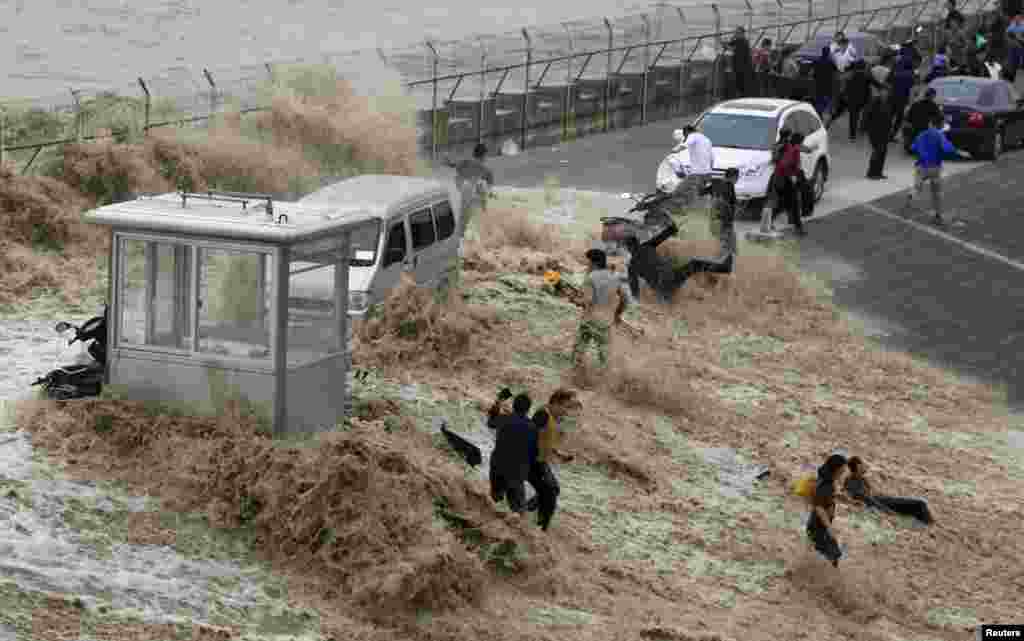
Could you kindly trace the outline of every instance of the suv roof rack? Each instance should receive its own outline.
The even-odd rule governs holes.
[[[196,198],[214,201],[229,202],[236,202],[241,203],[243,209],[247,209],[247,206],[250,201],[265,201],[266,205],[266,211],[268,215],[273,215],[273,196],[270,194],[209,190],[205,192],[192,192],[182,191],[178,192],[182,201],[182,208],[187,207],[187,198]]]

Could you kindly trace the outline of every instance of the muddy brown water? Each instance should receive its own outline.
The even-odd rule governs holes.
[[[7,372],[0,380],[0,590],[21,595],[58,594],[80,599],[87,610],[107,612],[104,616],[140,619],[148,623],[195,623],[215,625],[237,624],[258,631],[263,617],[278,617],[287,610],[280,581],[261,565],[243,560],[235,561],[223,555],[185,554],[168,545],[142,545],[127,543],[116,527],[131,513],[160,511],[158,499],[130,495],[114,485],[73,480],[65,474],[60,463],[32,446],[30,434],[15,428],[12,400],[30,397],[29,382],[56,365],[74,362],[85,355],[80,349],[66,347],[66,339],[54,334],[52,321],[1,321],[0,326],[0,350]],[[23,623],[31,620],[31,611],[19,611],[19,603],[29,603],[28,597],[8,602],[0,613],[0,641],[27,639]]]

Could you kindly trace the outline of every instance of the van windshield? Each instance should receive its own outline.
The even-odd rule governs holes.
[[[349,261],[350,267],[369,267],[375,264],[377,258],[381,224],[379,220],[369,220],[352,228]],[[340,236],[329,236],[325,238],[299,244],[293,247],[291,253],[293,263],[307,263],[306,267],[317,265],[331,265],[338,261],[343,241]]]

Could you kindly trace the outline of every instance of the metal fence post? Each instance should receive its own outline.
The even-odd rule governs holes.
[[[813,17],[813,0],[807,0],[807,28],[806,41],[812,39],[811,24]]]
[[[79,97],[80,91],[72,89],[70,90],[75,104],[75,137],[76,143],[81,143],[82,125],[82,116],[81,103]]]
[[[212,122],[214,114],[217,112],[217,88],[211,73],[210,73],[208,69],[204,68],[203,73],[210,87],[210,99],[209,116],[207,122],[208,129]]]
[[[781,48],[783,43],[781,42],[782,38],[782,24],[784,9],[782,0],[775,0],[778,6],[778,10],[776,24],[777,22],[777,36],[776,47]]]
[[[719,87],[718,88],[719,75],[722,70],[722,57],[723,57],[721,32],[722,32],[721,14],[717,4],[712,3],[711,7],[715,17],[715,54],[714,61],[712,65],[712,74],[710,90],[710,102],[714,102],[716,98]]]
[[[6,129],[7,117],[6,108],[0,106],[0,170],[6,165]]]
[[[487,51],[482,38],[478,39],[481,48],[480,95],[478,120],[477,127],[477,143],[483,142],[484,135],[483,131],[484,121],[484,113],[486,90],[486,73]]]
[[[649,46],[651,33],[649,17],[646,13],[641,15],[644,25],[644,40],[645,40],[643,61],[644,67],[642,76],[641,97],[641,124],[646,124],[647,118],[647,113],[649,85],[650,64],[649,63],[650,57]]]
[[[143,135],[147,135],[150,127],[151,103],[151,95],[143,79],[139,76],[138,82],[144,94],[144,112]]]
[[[613,31],[611,23],[607,17],[603,19],[608,34],[607,53],[607,66],[605,84],[605,92],[603,110],[604,110],[603,131],[606,132],[610,130],[610,112],[611,90],[612,66]]]
[[[686,17],[681,7],[675,7],[679,16],[682,28],[680,43],[680,53],[681,57],[680,61],[679,82],[679,113],[685,113],[686,109],[686,81],[688,77],[689,63],[686,53],[686,42],[685,38],[686,32]]]
[[[566,32],[569,49],[569,57],[567,60],[567,83],[563,108],[562,119],[563,131],[562,136],[564,141],[569,138],[570,124],[574,125],[570,128],[575,129],[575,116],[573,112],[574,106],[574,87],[572,69],[572,63],[574,52],[574,43],[571,30],[567,24],[563,22],[562,25]]]
[[[526,64],[524,70],[524,94],[522,102],[521,133],[520,137],[521,139],[520,149],[525,151],[527,144],[527,139],[529,124],[529,106],[530,84],[530,68],[532,61],[532,41],[526,28],[522,28],[521,32],[526,43]]]
[[[431,160],[436,160],[438,147],[438,137],[439,121],[437,109],[438,107],[438,75],[439,57],[435,48],[429,40],[424,41],[432,56],[432,96],[431,119],[432,124],[431,143]]]

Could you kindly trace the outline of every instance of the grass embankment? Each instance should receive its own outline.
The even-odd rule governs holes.
[[[320,187],[323,179],[369,172],[413,174],[419,171],[415,142],[414,105],[401,95],[397,80],[381,70],[376,87],[365,95],[359,94],[330,67],[298,67],[282,70],[261,91],[270,110],[243,115],[229,106],[205,127],[156,127],[143,137],[141,103],[135,99],[106,95],[85,103],[83,119],[91,125],[84,135],[111,133],[113,138],[47,148],[35,162],[29,175],[18,174],[29,156],[16,152],[8,166],[0,169],[0,268],[6,277],[0,282],[0,313],[10,316],[47,315],[52,302],[76,312],[91,311],[105,297],[106,239],[100,228],[81,224],[79,215],[89,208],[147,192],[216,189],[271,193],[287,198],[298,197]],[[8,145],[57,139],[74,132],[70,116],[32,110],[9,115]],[[152,121],[168,120],[178,116],[167,102],[159,102]]]
[[[117,400],[26,406],[20,420],[41,445],[72,459],[78,474],[126,479],[187,510],[206,509],[213,524],[255,528],[257,545],[289,578],[291,595],[321,611],[321,629],[335,638],[676,640],[825,638],[864,641],[960,640],[977,621],[1009,621],[1019,610],[1024,545],[1017,536],[1024,460],[1007,442],[1010,421],[999,394],[902,355],[882,351],[851,330],[824,293],[792,270],[784,256],[743,244],[736,274],[725,288],[691,281],[670,308],[648,303],[630,314],[644,335],[615,334],[612,369],[580,390],[584,409],[567,449],[575,458],[560,464],[561,508],[548,534],[489,502],[487,483],[444,449],[430,432],[432,418],[446,415],[454,429],[472,433],[498,387],[526,386],[539,398],[577,379],[568,358],[579,316],[575,305],[543,289],[543,271],[556,267],[573,283],[582,276],[586,231],[546,228],[527,218],[515,200],[503,198],[484,218],[480,241],[470,244],[461,295],[443,307],[428,293],[404,288],[358,336],[356,365],[372,373],[357,386],[359,416],[337,430],[305,441],[271,441],[241,414],[212,418],[180,417]],[[889,493],[925,496],[939,521],[928,529],[840,504],[836,529],[850,556],[837,571],[810,552],[801,532],[804,504],[786,493],[791,479],[838,447],[866,458],[876,484]],[[732,448],[740,460],[766,464],[771,475],[744,494],[724,494],[717,462],[731,454],[714,448]],[[711,253],[712,244],[694,236],[666,243],[666,252],[684,255]]]

